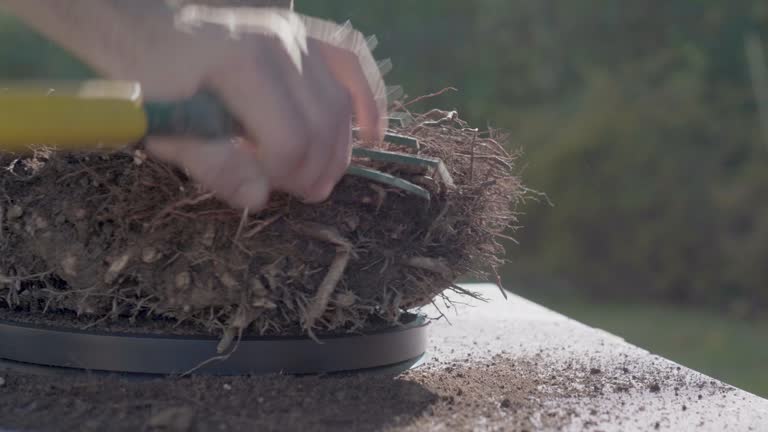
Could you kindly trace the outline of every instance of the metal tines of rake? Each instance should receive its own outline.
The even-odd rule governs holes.
[[[444,162],[438,158],[381,150],[356,147],[353,151],[353,156],[374,161],[392,163],[404,166],[415,166],[434,170],[438,178],[449,188],[453,188],[455,184]],[[347,170],[348,174],[388,185],[420,197],[428,201],[432,198],[429,191],[422,187],[408,181],[374,169],[353,164]],[[419,143],[417,139],[397,134],[387,133],[385,137],[385,141],[411,148],[417,151],[419,150]]]

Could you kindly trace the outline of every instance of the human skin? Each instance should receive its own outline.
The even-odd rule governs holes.
[[[345,49],[343,45],[312,37],[294,13],[286,10],[264,8],[245,10],[182,6],[158,0],[0,0],[0,8],[15,16],[81,59],[107,78],[140,82],[146,100],[176,100],[188,97],[203,89],[212,91],[243,124],[246,136],[211,141],[184,137],[148,137],[146,144],[151,156],[176,164],[230,205],[255,211],[262,209],[273,191],[287,192],[308,202],[319,202],[327,198],[348,167],[351,154],[353,117],[360,128],[361,138],[369,142],[380,142],[384,129],[382,104],[374,92],[384,84],[370,72],[370,53]],[[360,40],[363,36],[353,30],[346,39]]]

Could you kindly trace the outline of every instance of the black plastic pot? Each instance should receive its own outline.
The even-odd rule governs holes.
[[[218,338],[213,337],[164,335],[86,331],[0,321],[0,358],[16,365],[32,365],[92,371],[162,375],[182,375],[193,370],[195,374],[232,375],[281,373],[286,374],[314,374],[343,372],[392,367],[406,369],[417,362],[425,353],[427,341],[427,320],[422,316],[417,316],[402,326],[367,333],[321,337],[320,342],[304,337],[244,337],[228,357],[216,359]]]

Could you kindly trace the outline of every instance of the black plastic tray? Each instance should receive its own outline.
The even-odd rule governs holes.
[[[244,337],[229,358],[209,361],[216,356],[218,338],[198,336],[175,336],[127,333],[114,333],[57,328],[6,321],[0,321],[0,359],[34,365],[95,371],[137,374],[168,375],[182,375],[194,369],[195,374],[231,375],[280,373],[289,374],[312,374],[344,372],[400,365],[405,369],[419,360],[426,351],[428,321],[419,315],[407,324],[371,333],[321,337],[320,343],[305,337]]]

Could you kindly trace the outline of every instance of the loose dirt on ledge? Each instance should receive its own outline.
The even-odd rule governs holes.
[[[573,364],[563,371],[547,368],[544,358],[516,358],[499,355],[486,362],[458,361],[433,363],[397,376],[364,374],[341,376],[311,377],[267,376],[257,377],[195,377],[173,380],[130,381],[118,378],[81,375],[60,377],[41,376],[4,372],[0,392],[0,425],[6,428],[37,431],[224,431],[247,430],[271,431],[294,430],[307,432],[344,430],[367,431],[490,430],[520,431],[557,430],[566,425],[579,424],[586,430],[599,431],[599,424],[616,424],[623,419],[638,415],[627,410],[620,401],[606,402],[605,395],[631,396],[637,398],[659,398],[672,389],[694,395],[687,407],[693,407],[703,398],[711,398],[730,392],[729,388],[707,380],[691,381],[681,377],[671,370],[667,372],[634,370],[632,365],[614,370],[600,370],[585,364]]]

